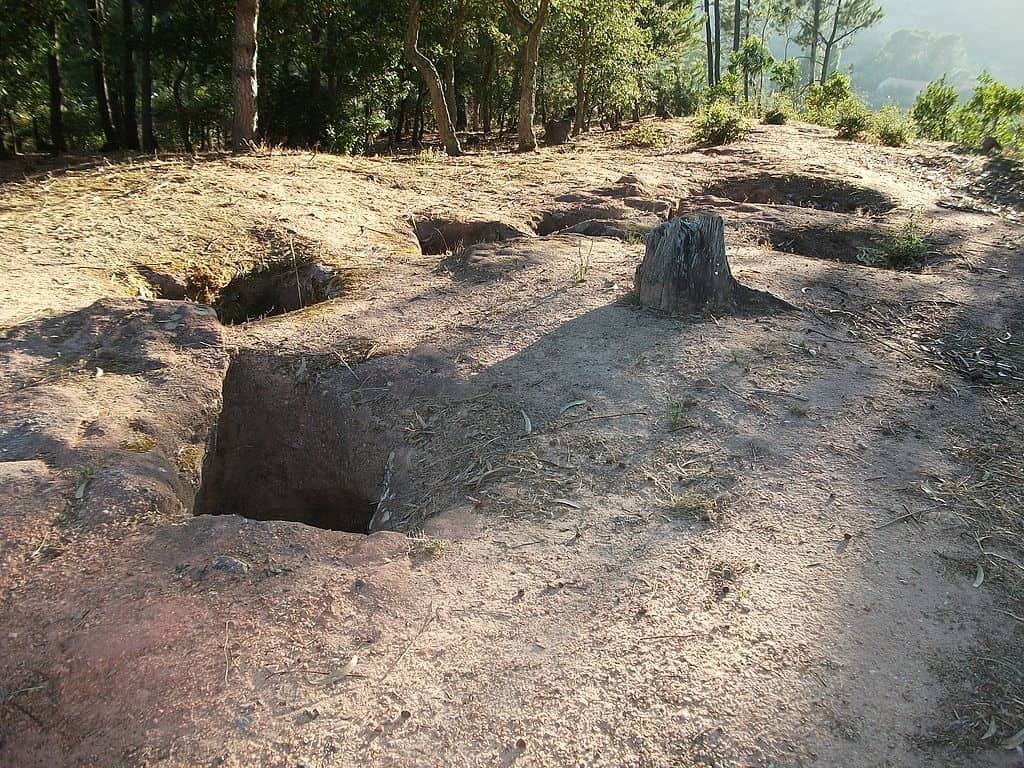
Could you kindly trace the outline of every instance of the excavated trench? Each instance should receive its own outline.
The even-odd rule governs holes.
[[[836,212],[882,214],[896,207],[896,202],[886,194],[877,190],[849,183],[843,180],[809,175],[782,175],[760,174],[749,176],[728,178],[708,184],[702,189],[703,193],[743,203],[782,205]]]
[[[349,386],[322,386],[310,378],[305,361],[244,353],[232,362],[224,382],[222,410],[210,444],[194,509],[196,515],[237,515],[256,520],[287,520],[331,530],[366,533],[375,527],[373,518],[389,495],[389,453],[386,436],[376,427],[356,393]]]
[[[431,217],[415,221],[413,229],[423,255],[440,255],[457,253],[470,246],[482,243],[502,242],[519,237],[531,237],[533,233],[501,221],[478,219],[466,220]]]

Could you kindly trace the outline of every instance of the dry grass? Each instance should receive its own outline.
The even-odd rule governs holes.
[[[947,509],[961,524],[966,537],[971,541],[974,555],[952,561],[966,579],[974,576],[974,587],[991,592],[1005,632],[984,638],[985,647],[970,660],[966,679],[962,669],[950,670],[951,679],[957,679],[965,691],[952,708],[957,718],[937,736],[958,745],[1011,746],[1024,727],[1024,659],[1019,652],[1024,631],[1024,440],[1021,436],[1024,396],[1015,395],[992,400],[991,410],[1002,400],[1001,413],[991,415],[993,430],[988,434],[958,435],[960,457],[968,471],[965,476],[937,479],[922,485],[922,492],[933,502]]]

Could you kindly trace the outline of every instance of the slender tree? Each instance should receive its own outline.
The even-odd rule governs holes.
[[[236,0],[235,21],[233,44],[233,59],[232,88],[234,113],[232,127],[232,147],[235,152],[251,151],[254,147],[255,135],[258,117],[257,102],[257,35],[259,12],[259,0]]]
[[[733,30],[733,40],[732,51],[736,52],[740,49],[741,25],[741,17],[742,19],[741,4],[742,0],[735,0],[734,5]]]
[[[709,87],[715,85],[714,58],[714,46],[711,17],[710,0],[704,0],[704,12],[705,32],[707,71],[708,83]]]
[[[468,0],[456,0],[455,17],[447,41],[447,50],[445,58],[444,89],[449,115],[453,123],[457,122],[457,101],[455,80],[456,70],[456,56],[458,43],[463,31],[469,4]]]
[[[112,119],[111,114],[106,75],[105,47],[103,37],[103,27],[105,23],[105,13],[102,0],[89,0],[88,13],[91,48],[90,55],[93,73],[93,82],[99,119],[105,142],[103,149],[107,151],[117,149],[119,145],[117,131]]]
[[[154,134],[152,108],[153,85],[152,66],[152,37],[153,15],[153,0],[143,0],[141,47],[142,60],[141,65],[141,86],[142,148],[149,153],[156,150],[157,146]]]
[[[873,26],[881,20],[884,14],[883,10],[877,5],[876,0],[837,0],[833,14],[831,31],[828,37],[820,36],[823,44],[822,67],[819,82],[824,83],[828,77],[832,57],[837,47],[841,47],[845,41],[861,30]]]
[[[814,84],[816,77],[817,53],[821,27],[822,6],[823,0],[811,0],[812,4],[812,18],[810,26],[809,79],[809,83]]]
[[[133,12],[133,0],[122,0],[122,26],[123,42],[122,75],[122,105],[123,113],[122,128],[123,132],[122,145],[127,149],[137,150],[140,148],[136,112],[136,89],[134,65],[135,34]]]
[[[51,15],[47,22],[47,27],[49,42],[46,58],[49,90],[49,113],[50,139],[53,153],[60,154],[66,152],[63,117],[64,102],[62,82],[60,68],[60,55],[58,29],[56,15]]]
[[[462,151],[446,101],[440,77],[434,64],[418,47],[420,26],[420,0],[410,0],[404,47],[405,56],[421,75],[429,92],[440,137],[448,155],[453,156],[461,155]]]
[[[541,0],[537,15],[532,23],[522,12],[514,0],[503,0],[510,17],[526,38],[520,81],[519,120],[518,129],[518,151],[526,152],[533,151],[537,144],[534,129],[534,122],[536,107],[537,72],[542,32],[550,10],[550,0]]]
[[[714,66],[715,84],[719,83],[721,79],[721,28],[722,24],[721,13],[721,0],[714,0],[715,17],[714,40]]]

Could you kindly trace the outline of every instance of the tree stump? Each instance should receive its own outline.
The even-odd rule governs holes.
[[[643,306],[669,313],[688,312],[705,309],[722,310],[735,307],[739,285],[733,277],[726,257],[723,220],[718,214],[702,213],[694,220],[675,218],[656,226],[647,236],[645,257],[636,272],[635,289],[640,302]]]

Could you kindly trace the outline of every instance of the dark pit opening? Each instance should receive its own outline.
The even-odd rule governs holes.
[[[236,277],[220,290],[214,305],[220,320],[225,324],[236,324],[296,311],[345,294],[352,288],[352,275],[318,263],[294,264],[282,263],[261,267]]]
[[[441,255],[457,253],[469,246],[481,243],[503,242],[514,238],[531,236],[531,233],[505,222],[490,220],[467,220],[428,218],[414,222],[414,230],[423,255]]]
[[[887,212],[896,207],[896,203],[885,193],[838,179],[805,175],[781,175],[762,174],[751,176],[729,178],[708,184],[703,189],[704,193],[744,203],[784,205],[830,211],[850,213],[860,212],[878,214]]]
[[[194,510],[195,515],[236,515],[257,520],[288,520],[330,530],[368,533],[381,496],[386,452],[360,427],[354,411],[344,403],[344,394],[301,382],[303,361],[244,354],[232,362],[224,382],[222,411],[210,445]]]

